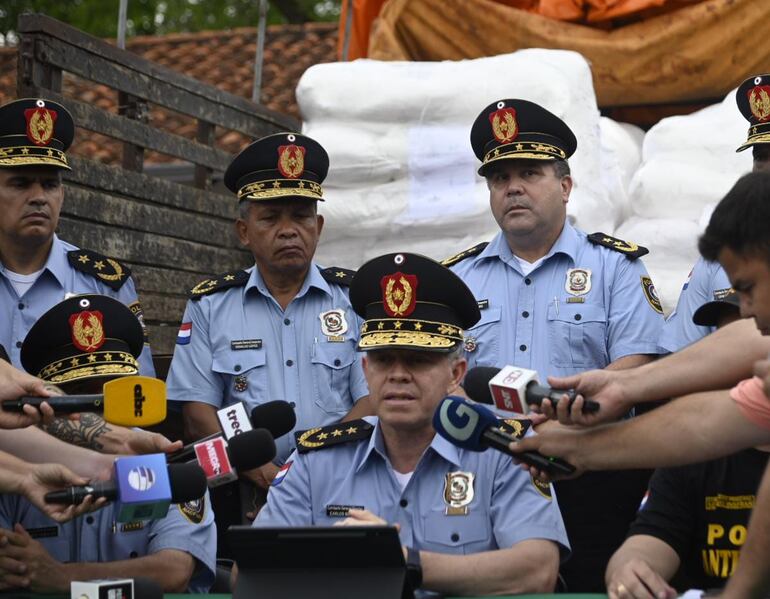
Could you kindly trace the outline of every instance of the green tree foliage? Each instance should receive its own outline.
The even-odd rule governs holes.
[[[192,32],[204,30],[217,30],[257,25],[259,18],[259,0],[128,0],[127,36],[164,34],[175,32]],[[14,42],[18,16],[25,11],[43,13],[98,37],[116,37],[117,31],[119,0],[1,0],[0,5],[0,41]],[[268,23],[299,23],[308,21],[335,20],[339,17],[340,0],[269,0]]]

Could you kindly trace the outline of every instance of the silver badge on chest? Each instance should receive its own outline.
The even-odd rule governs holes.
[[[319,318],[321,322],[321,328],[323,335],[327,336],[327,341],[338,342],[344,341],[344,336],[348,329],[345,313],[343,309],[334,309],[320,313]]]
[[[455,471],[447,473],[445,477],[444,498],[446,506],[445,515],[466,515],[470,512],[468,506],[472,501],[474,497],[474,481],[475,475],[470,472]]]
[[[591,270],[582,268],[568,269],[566,275],[565,289],[568,293],[574,296],[579,296],[587,294],[591,289]]]

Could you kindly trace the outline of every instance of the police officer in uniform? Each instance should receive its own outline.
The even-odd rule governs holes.
[[[9,540],[0,549],[0,588],[26,587],[35,592],[68,592],[72,580],[145,576],[152,578],[168,592],[207,592],[214,580],[216,564],[216,530],[207,494],[199,500],[172,506],[166,518],[145,522],[117,523],[114,504],[59,525],[19,495],[2,495],[0,501],[0,534]],[[131,309],[113,298],[97,295],[81,295],[64,300],[44,314],[27,335],[21,350],[21,359],[28,370],[68,391],[90,391],[88,385],[99,387],[106,380],[138,373],[138,357],[143,349],[143,329]]]
[[[661,332],[659,343],[662,349],[668,352],[675,352],[691,344],[714,331],[715,327],[702,325],[693,321],[693,314],[704,303],[714,300],[718,300],[732,289],[727,276],[719,263],[699,258],[689,274],[680,294],[675,310],[669,315]],[[754,172],[770,170],[770,74],[751,76],[741,84],[736,93],[736,102],[741,113],[749,123],[748,138],[736,151],[740,152],[752,147]]]
[[[509,364],[537,371],[542,380],[551,375],[568,375],[591,368],[629,368],[645,363],[657,352],[657,339],[663,320],[661,307],[650,277],[640,259],[648,250],[602,233],[586,234],[568,223],[565,210],[573,184],[567,159],[576,151],[577,140],[565,122],[538,104],[519,99],[504,99],[488,105],[475,120],[471,132],[471,146],[481,162],[479,174],[487,180],[492,212],[501,230],[491,242],[480,244],[444,261],[472,289],[481,310],[481,319],[465,333],[465,350],[469,364],[499,367]],[[646,486],[645,475],[614,473],[558,483],[557,491],[574,554],[561,570],[571,591],[597,591],[603,588],[602,572],[610,555],[622,541]]]
[[[458,277],[428,257],[405,253],[380,256],[361,267],[350,286],[354,310],[364,319],[359,346],[365,352],[364,367],[375,417],[312,429],[298,435],[298,448],[274,480],[265,506],[253,526],[359,525],[366,523],[397,523],[414,583],[422,570],[422,588],[452,595],[486,595],[552,591],[556,581],[560,550],[566,552],[568,543],[559,511],[549,485],[539,484],[498,451],[474,452],[456,447],[435,433],[431,419],[442,398],[456,390],[467,368],[462,352],[462,330],[474,325],[480,317],[475,298]],[[524,420],[513,423],[522,435],[530,423]]]

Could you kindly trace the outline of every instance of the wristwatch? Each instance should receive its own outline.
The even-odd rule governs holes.
[[[407,581],[413,590],[415,590],[421,587],[423,576],[419,550],[417,550],[411,547],[407,547],[406,572]]]

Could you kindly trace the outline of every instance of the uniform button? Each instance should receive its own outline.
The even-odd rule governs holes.
[[[295,402],[289,402],[289,405],[292,407],[290,408],[295,408],[296,406]]]
[[[136,551],[132,551],[129,555],[130,558],[134,558],[138,557],[138,553]]]
[[[402,498],[399,503],[400,506],[405,508],[408,504],[408,502],[407,500]]]
[[[86,521],[88,525],[93,524],[94,520],[94,518],[90,515],[86,517]]]
[[[23,347],[22,346],[22,342],[21,341],[17,341],[16,343],[16,347],[19,348]]]
[[[291,323],[290,319],[286,318],[285,318],[283,322],[284,322],[285,325],[290,325]]]
[[[522,313],[522,317],[524,318],[528,318],[529,316],[529,312],[527,311],[523,311]]]
[[[527,346],[523,344],[519,346],[519,350],[521,351],[525,351],[527,350]]]
[[[234,370],[237,372],[239,372],[241,369],[241,365],[237,364],[234,366]]]
[[[452,542],[456,542],[459,541],[460,537],[458,533],[452,533],[451,537],[450,537]]]
[[[530,285],[532,281],[531,280],[531,279],[527,277],[527,278],[524,279],[524,281],[526,285]]]
[[[576,314],[574,318],[576,319],[574,320],[580,321],[582,317],[580,314]]]
[[[23,310],[24,308],[24,304],[20,302],[18,305],[18,309]]]
[[[290,367],[291,366],[293,365],[293,361],[290,359],[288,360],[286,360],[286,365]]]
[[[340,366],[341,362],[339,359],[335,359],[334,361],[334,365],[336,366]]]

